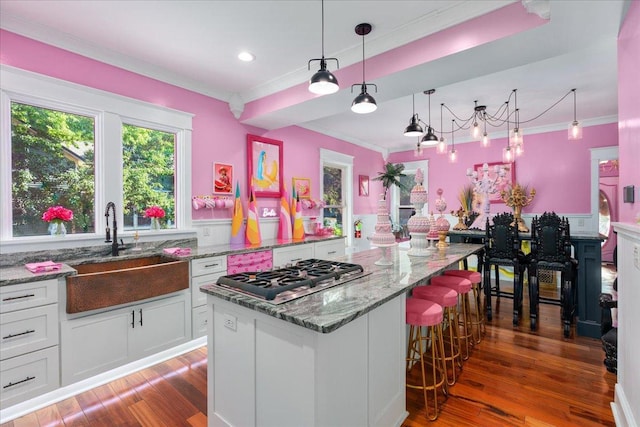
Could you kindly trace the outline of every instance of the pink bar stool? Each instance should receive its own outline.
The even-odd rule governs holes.
[[[446,383],[446,369],[443,362],[444,348],[442,334],[443,308],[438,304],[430,301],[413,298],[406,298],[406,322],[410,327],[406,361],[407,379],[407,387],[423,390],[426,415],[431,420],[436,420],[439,414],[437,389],[441,388],[443,395],[447,396]],[[431,350],[432,380],[431,384],[427,384],[425,365],[425,353],[427,349],[422,347],[429,342],[431,343]],[[421,386],[410,382],[411,377],[410,372],[416,363],[420,363]],[[429,389],[433,392],[434,408],[434,413],[433,417],[429,415],[430,411],[427,397]],[[422,327],[426,327],[426,335],[422,334]]]
[[[461,269],[463,270],[447,270],[443,273],[448,276],[464,277],[472,282],[475,306],[475,314],[472,321],[472,326],[475,326],[475,330],[477,331],[477,335],[475,339],[476,344],[481,343],[482,335],[486,333],[486,329],[484,320],[484,316],[482,308],[482,297],[481,288],[482,276],[479,272]]]
[[[463,356],[463,360],[467,360],[469,357],[469,346],[474,344],[474,339],[472,329],[470,310],[469,294],[472,288],[472,282],[462,277],[440,275],[432,278],[430,282],[431,286],[437,286],[446,287],[455,290],[459,296],[458,300],[460,308],[460,314],[462,314],[462,322],[461,322],[463,334],[460,338],[464,340],[465,355]]]
[[[444,312],[443,327],[445,336],[447,330],[449,333],[449,346],[445,345],[445,351],[444,364],[447,368],[446,372],[447,376],[447,384],[451,386],[455,384],[456,380],[456,361],[460,370],[462,370],[462,358],[460,350],[460,344],[459,329],[457,321],[457,305],[458,295],[456,291],[447,287],[435,286],[419,286],[412,290],[412,297],[434,302],[443,307]],[[449,366],[450,364],[451,374],[449,374]],[[446,350],[450,351],[446,356]]]

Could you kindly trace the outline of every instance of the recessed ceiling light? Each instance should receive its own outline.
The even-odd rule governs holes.
[[[255,56],[251,53],[247,51],[243,51],[238,54],[238,58],[242,61],[246,62],[250,62],[254,60],[255,58]]]

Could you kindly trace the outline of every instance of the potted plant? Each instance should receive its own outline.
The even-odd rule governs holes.
[[[377,177],[373,178],[373,180],[382,181],[383,186],[385,190],[384,195],[385,201],[387,194],[388,190],[393,184],[401,189],[405,189],[405,185],[400,181],[400,177],[407,176],[403,172],[406,167],[402,164],[394,164],[388,161],[385,165],[385,170],[379,173]]]

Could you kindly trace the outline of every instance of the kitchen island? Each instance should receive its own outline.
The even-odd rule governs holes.
[[[469,256],[482,250],[482,244],[452,244],[444,250],[435,250],[429,257],[408,257],[406,249],[394,249],[393,265],[386,267],[374,265],[382,256],[379,248],[342,257],[337,260],[361,265],[367,275],[349,282],[278,306],[213,284],[200,287],[207,295],[208,325],[208,419],[209,426],[346,426],[400,426],[407,415],[405,397],[405,359],[406,347],[405,302],[407,292],[415,286],[426,285],[429,279]]]

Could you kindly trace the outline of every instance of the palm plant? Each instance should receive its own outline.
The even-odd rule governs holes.
[[[383,186],[385,189],[384,196],[385,200],[389,188],[393,185],[397,186],[401,189],[406,189],[404,184],[401,182],[400,177],[407,176],[402,173],[405,168],[404,164],[393,164],[390,162],[385,163],[385,170],[379,173],[378,177],[373,178],[373,180],[381,181]]]

